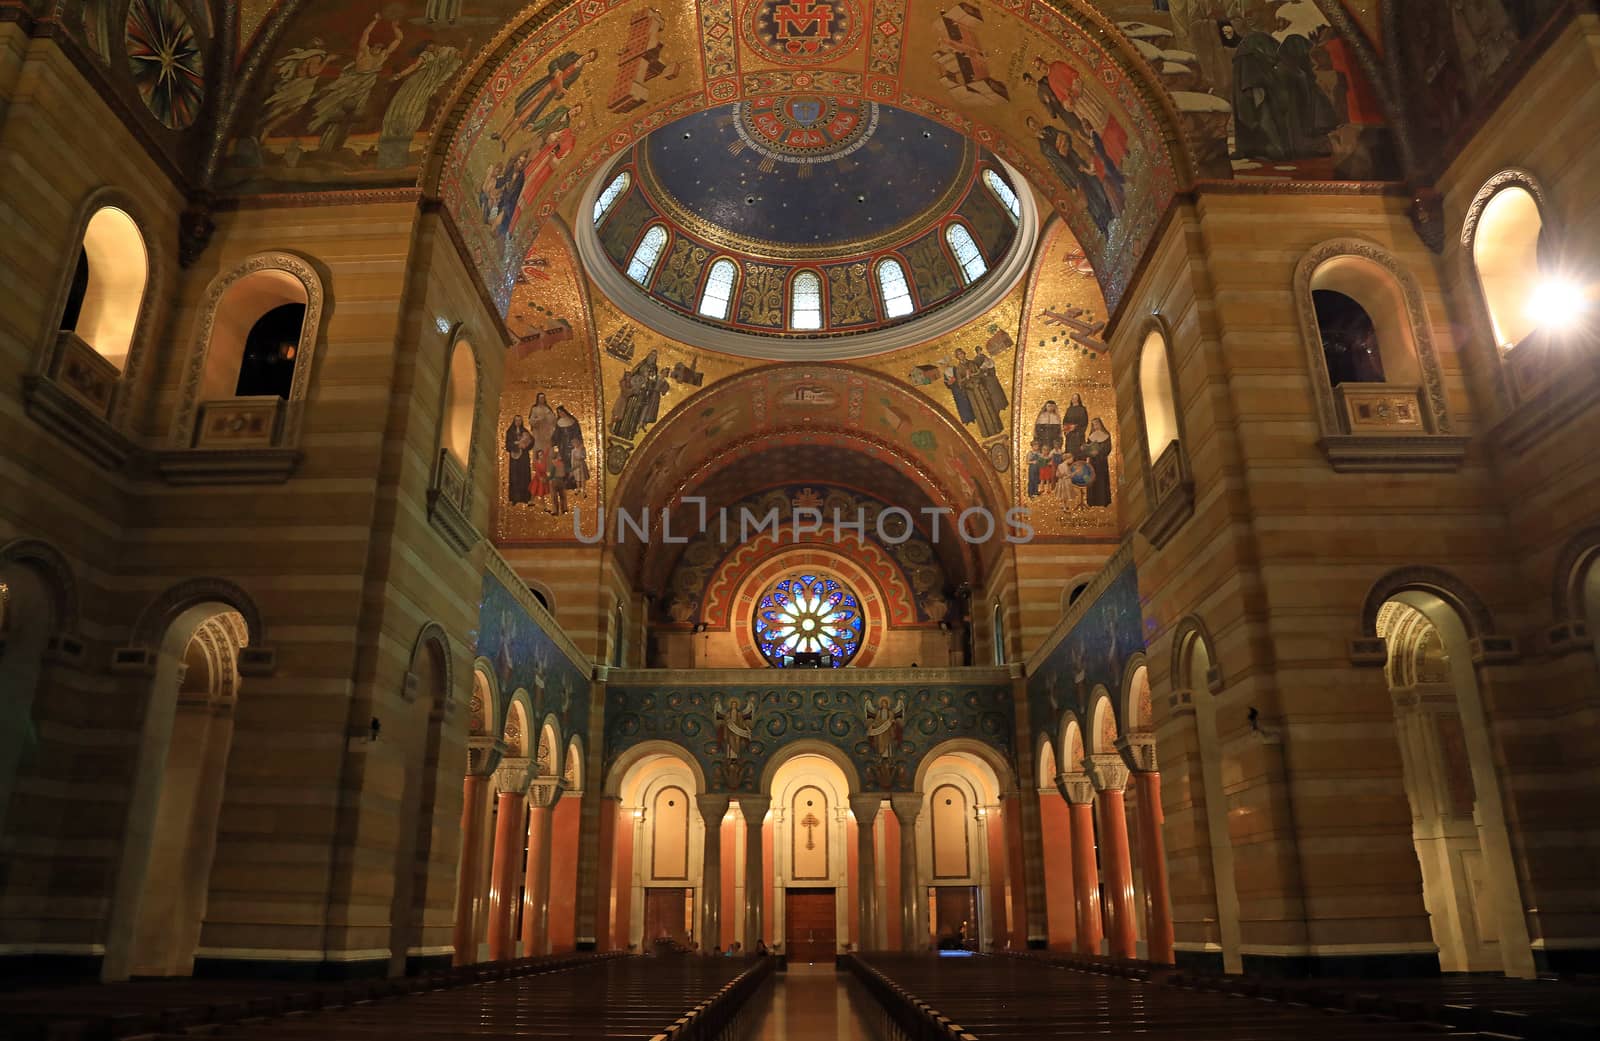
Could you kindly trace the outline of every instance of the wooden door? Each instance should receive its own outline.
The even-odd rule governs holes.
[[[973,887],[938,886],[934,888],[934,933],[941,949],[967,948],[976,950],[978,945],[977,892]]]
[[[832,963],[836,953],[836,891],[831,888],[791,888],[786,890],[785,909],[786,933],[784,951],[790,963],[819,962]]]
[[[692,890],[680,887],[649,887],[644,889],[644,928],[642,950],[648,950],[661,936],[669,937],[681,944],[687,944],[689,937],[686,909]]]

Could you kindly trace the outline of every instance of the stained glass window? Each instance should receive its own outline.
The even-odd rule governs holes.
[[[851,590],[835,579],[824,575],[798,574],[778,580],[769,587],[758,600],[754,621],[756,637],[763,656],[775,667],[843,667],[859,650],[864,632],[864,619],[859,600]]]
[[[961,269],[965,284],[972,284],[986,272],[987,266],[979,249],[966,227],[959,223],[951,223],[946,230],[946,239]]]
[[[593,223],[598,226],[616,202],[631,184],[631,174],[626,170],[617,175],[596,199],[593,212]]]
[[[796,275],[792,283],[789,327],[796,330],[819,330],[822,326],[822,300],[820,279],[814,272],[804,271]]]
[[[903,269],[899,262],[891,258],[885,258],[878,263],[877,272],[880,290],[883,300],[885,317],[891,319],[911,314],[915,307]]]
[[[724,258],[714,262],[709,272],[699,307],[699,313],[704,316],[720,320],[727,319],[736,275],[736,267],[731,260]]]
[[[1019,198],[1008,183],[994,169],[984,169],[983,174],[983,181],[1005,207],[1014,221],[1020,221],[1021,211]]]
[[[628,277],[642,286],[647,285],[667,242],[668,236],[665,228],[660,225],[653,225],[645,233],[638,245],[630,261],[627,271]]]

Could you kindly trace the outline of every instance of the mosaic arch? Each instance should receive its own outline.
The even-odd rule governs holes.
[[[663,741],[682,748],[702,770],[710,792],[756,792],[772,761],[797,742],[821,742],[847,760],[868,791],[913,791],[919,765],[930,752],[951,739],[965,737],[989,747],[1001,761],[1011,761],[1014,722],[1009,682],[852,685],[802,682],[804,678],[829,679],[838,674],[791,675],[774,669],[770,681],[763,684],[635,686],[624,682],[607,687],[605,769],[628,757],[636,746]]]
[[[800,445],[833,436],[895,466],[929,491],[934,502],[1003,504],[1006,500],[994,472],[970,437],[929,399],[897,381],[866,369],[839,365],[776,365],[753,369],[723,380],[678,408],[641,440],[611,498],[623,508],[676,500],[711,473],[708,465],[788,444]]]
[[[1023,172],[1067,219],[1088,250],[1113,304],[1174,192],[1197,176],[1313,181],[1382,179],[1394,165],[1376,50],[1360,27],[1393,17],[1371,0],[1079,0],[976,2],[972,0],[708,0],[679,4],[556,2],[532,9],[518,0],[406,0],[338,5],[255,0],[240,10],[241,86],[228,105],[226,143],[219,153],[221,187],[272,190],[417,184],[445,196],[491,285],[520,258],[541,220],[565,208],[596,169],[656,127],[709,107],[790,94],[819,94],[901,105],[975,139]],[[1481,7],[1504,12],[1484,33],[1498,62],[1475,51],[1476,66],[1445,48],[1469,88],[1495,82],[1555,0],[1512,5],[1496,0],[1421,1],[1470,21]],[[484,195],[507,199],[514,218],[503,234],[485,212]],[[422,178],[423,165],[437,155],[439,174]]]

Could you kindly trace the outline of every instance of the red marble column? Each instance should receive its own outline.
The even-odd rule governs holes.
[[[1072,950],[1077,933],[1077,911],[1074,904],[1074,870],[1073,839],[1069,805],[1057,791],[1039,793],[1046,912],[1049,948],[1053,950]]]
[[[1137,958],[1136,899],[1133,882],[1127,827],[1127,816],[1123,793],[1130,772],[1119,753],[1101,753],[1088,757],[1088,773],[1098,796],[1100,840],[1107,911],[1106,933],[1112,957]]]
[[[621,810],[621,799],[611,796],[605,796],[600,799],[600,810],[598,820],[598,854],[596,862],[599,876],[595,888],[594,931],[596,950],[615,949],[612,906],[614,897],[616,838]]]
[[[633,868],[636,820],[630,813],[620,813],[615,825],[615,855],[613,863],[613,945],[616,949],[625,950],[629,947],[631,931],[631,910],[633,886]]]
[[[518,885],[517,870],[523,849],[525,835],[524,794],[516,791],[501,791],[498,795],[497,819],[492,860],[487,937],[490,960],[506,960],[515,957],[514,912]]]
[[[457,896],[453,940],[454,949],[453,964],[459,966],[469,964],[476,960],[475,914],[474,907],[477,896],[475,883],[479,873],[477,852],[482,844],[482,806],[487,777],[477,774],[469,774],[464,777],[461,828],[462,845],[457,878]]]
[[[1162,828],[1164,816],[1161,804],[1160,774],[1154,771],[1136,771],[1133,776],[1138,791],[1140,844],[1146,899],[1148,957],[1150,961],[1165,964],[1174,964],[1174,930]]]
[[[549,950],[554,953],[570,952],[576,948],[576,927],[578,860],[581,808],[581,796],[565,795],[557,802],[552,819],[552,851],[562,851],[560,856],[552,853],[550,864],[549,927]]]
[[[1023,818],[1020,797],[1033,797],[1009,795],[1003,797],[1003,814],[1008,860],[1011,901],[1010,927],[1012,949],[1025,950],[1028,945],[1028,916],[1027,869],[1024,861]]]
[[[1100,890],[1096,857],[1093,815],[1094,789],[1085,774],[1064,774],[1058,783],[1069,805],[1069,821],[1073,890],[1076,909],[1076,952],[1098,955],[1102,933]]]
[[[1008,879],[1004,816],[1000,805],[990,806],[984,822],[989,868],[989,887],[988,898],[990,914],[989,936],[993,950],[1004,950],[1009,942],[1007,908]]]
[[[737,848],[737,822],[725,817],[721,826],[721,843],[723,867],[721,882],[720,939],[714,941],[726,951],[738,937],[739,929],[742,923],[742,910],[737,903],[737,866],[735,859]]]
[[[553,786],[547,790],[533,789],[529,807],[526,869],[524,881],[524,905],[522,935],[524,956],[536,956],[549,953],[549,915],[550,905],[553,820],[555,794]]]

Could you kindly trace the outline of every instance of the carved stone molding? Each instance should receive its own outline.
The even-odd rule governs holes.
[[[1485,634],[1473,638],[1469,644],[1471,659],[1475,666],[1507,665],[1516,663],[1520,657],[1519,645],[1515,637],[1491,634]]]
[[[420,676],[415,671],[425,647],[431,643],[437,647],[441,664],[443,690],[437,693],[437,700],[446,703],[452,702],[454,691],[454,664],[449,637],[442,625],[436,621],[429,621],[423,625],[413,643],[409,661],[410,666],[403,681],[402,696],[408,701],[413,700],[419,691]]]
[[[502,756],[494,770],[493,781],[497,793],[504,794],[512,793],[521,794],[529,791],[529,776],[530,760],[525,757]]]
[[[82,402],[79,398],[67,392],[51,378],[37,374],[29,374],[23,377],[24,406],[29,416],[42,427],[83,454],[98,466],[108,470],[122,470],[136,453],[136,448],[132,441]]]
[[[1347,640],[1347,652],[1351,666],[1367,668],[1374,667],[1382,668],[1387,664],[1388,658],[1387,641],[1382,637],[1355,637]]]
[[[1143,773],[1150,773],[1159,771],[1154,733],[1146,732],[1133,732],[1115,741],[1114,745],[1132,771]]]
[[[1378,636],[1378,614],[1383,605],[1398,593],[1413,589],[1436,594],[1459,610],[1470,637],[1494,631],[1493,619],[1487,607],[1471,588],[1450,572],[1436,567],[1422,565],[1391,570],[1372,585],[1364,602],[1362,612],[1362,635],[1369,638]]]
[[[153,649],[159,647],[169,625],[183,611],[198,604],[212,602],[222,604],[238,612],[244,619],[249,641],[247,649],[264,647],[266,632],[261,613],[248,592],[234,582],[222,578],[204,577],[180,582],[164,591],[143,610],[134,628],[132,646]]]
[[[1475,247],[1475,242],[1483,214],[1489,202],[1501,191],[1510,187],[1519,187],[1530,193],[1542,214],[1548,210],[1548,202],[1539,178],[1528,169],[1511,166],[1495,174],[1482,185],[1469,205],[1460,234],[1460,243],[1469,263]]]
[[[1456,472],[1464,463],[1470,439],[1458,436],[1421,434],[1395,434],[1391,435],[1331,435],[1321,438],[1318,443],[1335,471],[1377,473]]]
[[[303,458],[303,453],[293,448],[239,448],[235,449],[190,449],[162,451],[154,454],[155,469],[167,483],[175,486],[283,484],[291,477]]]
[[[757,825],[764,820],[771,807],[772,799],[768,797],[741,794],[737,798],[741,812],[747,825]],[[855,809],[856,799],[852,796],[850,806]],[[857,817],[859,822],[861,818],[858,812]]]
[[[1058,773],[1056,780],[1057,789],[1066,802],[1072,805],[1087,805],[1093,803],[1096,787],[1086,772]]]
[[[1582,651],[1593,651],[1596,645],[1595,639],[1583,620],[1569,619],[1548,628],[1544,634],[1544,642],[1546,653],[1553,657],[1559,657]]]
[[[1086,775],[1097,792],[1121,792],[1126,788],[1130,774],[1130,769],[1121,754],[1115,752],[1090,754],[1084,758],[1083,764]]]
[[[229,290],[243,279],[268,269],[285,272],[298,279],[307,295],[306,309],[290,393],[278,440],[279,446],[298,446],[305,403],[316,359],[316,347],[320,337],[324,292],[320,276],[308,261],[295,254],[279,251],[258,253],[212,281],[201,305],[201,316],[182,376],[178,404],[170,435],[173,448],[188,450],[192,445],[206,360],[214,333],[218,309]]]
[[[552,809],[560,800],[564,793],[563,786],[559,780],[544,778],[533,780],[529,785],[527,791],[527,796],[530,808]]]

